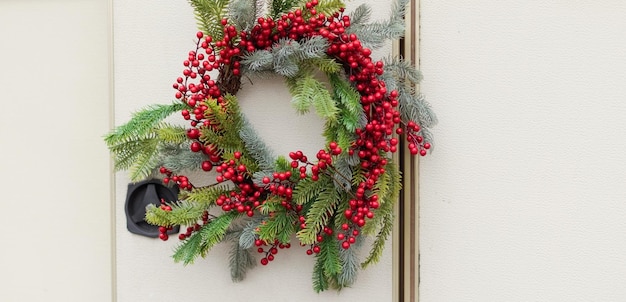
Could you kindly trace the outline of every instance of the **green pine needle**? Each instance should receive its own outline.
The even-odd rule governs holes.
[[[377,236],[372,246],[370,253],[366,259],[361,265],[362,268],[366,268],[366,267],[379,261],[385,247],[385,243],[393,228],[393,214],[388,214],[383,216],[382,227]]]
[[[331,183],[330,187],[326,187],[318,196],[315,202],[311,206],[307,214],[307,217],[305,221],[306,227],[298,232],[297,236],[303,244],[312,244],[315,242],[317,234],[321,232],[324,226],[328,225],[330,219],[334,214],[341,200],[341,196],[340,195]]]
[[[269,3],[270,12],[270,16],[274,19],[275,19],[281,15],[281,14],[286,13],[297,7],[299,7],[303,5],[305,1],[303,0],[270,0]]]
[[[134,140],[140,137],[144,137],[153,132],[153,130],[160,122],[173,113],[181,110],[187,108],[187,105],[180,103],[175,103],[168,105],[151,105],[142,110],[135,113],[129,122],[116,128],[105,137],[105,141],[109,147],[111,147],[121,143]]]
[[[318,14],[323,14],[327,16],[332,16],[336,11],[337,13],[340,9],[345,7],[345,5],[343,1],[339,0],[320,0],[318,4],[315,8]]]
[[[313,282],[313,289],[318,293],[325,290],[329,289],[329,283],[326,275],[324,271],[324,260],[320,257],[316,256],[316,261],[313,268],[313,272],[312,276]]]
[[[297,231],[297,226],[298,216],[294,213],[282,212],[275,215],[270,215],[268,219],[262,222],[259,228],[258,233],[259,239],[269,242],[273,242],[277,240],[282,243],[289,243],[292,235]]]
[[[231,249],[229,253],[229,264],[231,276],[231,280],[234,282],[238,282],[242,281],[245,277],[248,270],[256,265],[256,262],[250,250],[240,246],[239,241],[235,239],[231,245]]]
[[[300,205],[307,204],[313,202],[322,191],[328,189],[329,185],[328,178],[324,177],[317,180],[319,181],[314,181],[309,178],[304,179],[298,182],[295,187],[293,191],[292,200],[295,204]]]
[[[234,219],[238,214],[234,212],[229,212],[218,217],[212,220],[208,224],[203,226],[200,230],[184,241],[182,244],[177,247],[173,256],[175,262],[181,262],[185,265],[192,263],[198,256],[205,257],[213,246],[222,241],[229,226]]]
[[[229,0],[189,0],[190,3],[193,8],[198,27],[202,31],[206,34],[212,37],[214,41],[222,40],[224,34],[223,31],[223,27],[221,24],[221,20],[227,16]]]
[[[325,275],[333,278],[340,274],[342,269],[341,260],[339,254],[339,248],[338,241],[332,236],[324,236],[323,241],[319,243],[320,249],[320,253],[317,255],[323,260],[323,267]]]
[[[185,127],[166,124],[163,124],[158,127],[156,132],[159,139],[164,142],[175,144],[181,144],[188,140]]]
[[[206,208],[203,205],[186,201],[181,201],[169,204],[172,209],[169,211],[165,211],[159,207],[150,204],[147,209],[145,218],[146,222],[154,225],[163,226],[186,225],[188,226],[193,225],[201,219],[202,215]]]
[[[197,203],[201,205],[206,208],[214,204],[216,200],[220,197],[220,195],[228,194],[232,190],[225,184],[220,184],[218,185],[214,185],[194,188],[190,191],[182,191],[179,195],[179,199]]]

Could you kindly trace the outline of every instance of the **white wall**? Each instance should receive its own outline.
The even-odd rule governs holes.
[[[112,301],[111,221],[111,173],[109,153],[101,138],[110,128],[110,35],[109,2],[105,0],[54,0],[26,1],[0,1],[0,177],[2,237],[0,252],[0,301],[95,301]]]
[[[128,179],[125,173],[118,173],[116,177],[117,219],[117,301],[194,301],[199,299],[227,301],[354,301],[390,301],[392,294],[391,241],[380,263],[361,273],[355,287],[343,290],[340,294],[330,291],[318,295],[312,290],[311,281],[313,258],[305,254],[305,249],[296,246],[278,253],[275,261],[266,267],[256,266],[242,283],[231,283],[227,260],[229,247],[221,245],[213,249],[206,259],[198,259],[195,264],[185,267],[172,261],[171,254],[179,239],[173,238],[165,243],[157,239],[146,238],[131,234],[126,229],[124,211],[124,201]],[[115,97],[116,105],[115,114],[116,124],[128,121],[131,112],[152,103],[167,103],[173,100],[174,90],[170,87],[182,70],[182,62],[194,45],[196,29],[192,11],[186,1],[114,1]],[[290,98],[281,80],[255,80],[252,86],[246,80],[239,97],[244,111],[264,138],[281,155],[300,147],[314,155],[323,144],[320,121],[315,115],[296,117],[289,104]],[[385,8],[388,2],[382,1],[370,3]],[[387,13],[387,9],[376,11],[376,16],[382,16]],[[349,7],[355,7],[359,2],[351,2]]]
[[[422,88],[438,114],[440,123],[435,132],[437,145],[434,154],[421,162],[421,301],[624,301],[626,273],[626,104],[626,1],[506,1],[484,0],[477,1],[421,0],[421,67],[425,77]]]

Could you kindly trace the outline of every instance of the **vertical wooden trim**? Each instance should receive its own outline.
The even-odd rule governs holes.
[[[406,152],[404,141],[396,158],[403,174],[403,187],[400,201],[396,210],[398,214],[395,222],[398,227],[394,230],[397,235],[393,239],[398,242],[393,246],[398,250],[394,253],[397,259],[397,264],[396,276],[398,288],[397,293],[394,297],[394,301],[415,302],[419,300],[419,214],[418,159]],[[394,53],[413,63],[415,67],[419,69],[419,0],[412,0],[409,6],[405,17],[406,25],[406,36],[398,42]]]
[[[117,273],[116,244],[116,182],[115,177],[114,162],[112,158],[110,158],[110,189],[111,203],[110,208],[111,238],[110,242],[111,262],[111,276],[110,280],[111,284],[111,296],[113,302],[117,301]],[[107,2],[107,24],[108,30],[107,41],[107,45],[109,53],[108,58],[109,67],[108,70],[109,74],[108,78],[109,84],[109,126],[111,129],[115,127],[115,108],[114,63],[114,31],[113,0],[102,0]]]

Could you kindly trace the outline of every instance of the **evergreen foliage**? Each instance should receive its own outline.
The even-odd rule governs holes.
[[[193,225],[199,221],[206,207],[202,204],[188,201],[179,201],[174,203],[170,203],[171,211],[166,211],[151,204],[147,207],[145,221],[154,225],[164,226],[187,225]]]
[[[390,16],[388,20],[378,22],[366,23],[370,20],[371,10],[365,3],[357,8],[353,14],[352,23],[347,32],[356,34],[361,40],[362,44],[366,47],[373,49],[381,48],[387,40],[393,39],[397,39],[403,36],[405,31],[404,18],[406,7],[410,2],[410,0],[394,0],[392,4]]]
[[[245,277],[248,270],[256,265],[253,255],[249,248],[245,248],[241,246],[237,240],[232,240],[231,247],[229,254],[229,264],[231,276],[231,280],[234,282],[242,281]]]
[[[136,181],[149,176],[158,164],[157,149],[160,142],[158,134],[160,128],[159,126],[167,128],[167,124],[160,124],[163,120],[174,112],[182,110],[187,105],[175,103],[170,105],[152,105],[134,114],[129,122],[114,129],[112,132],[105,136],[105,142],[114,155],[115,169],[118,170],[130,169],[130,176],[131,180]]]
[[[337,276],[337,285],[339,289],[353,285],[356,281],[359,268],[359,260],[357,254],[357,252],[360,248],[362,244],[360,239],[349,249],[339,248],[339,255],[341,263],[341,272]]]
[[[312,277],[313,281],[313,289],[318,293],[327,290],[329,287],[328,277],[326,275],[324,269],[324,262],[322,258],[318,255],[316,255],[316,260],[313,269]]]
[[[223,241],[229,241],[231,246],[229,253],[229,264],[231,276],[231,280],[234,282],[242,281],[245,277],[248,270],[257,265],[252,254],[251,248],[254,242],[254,238],[249,246],[244,246],[240,244],[241,239],[244,234],[245,229],[244,224],[249,220],[245,219],[235,219],[231,224],[224,237]]]
[[[275,19],[283,13],[284,13],[293,9],[299,7],[303,4],[304,0],[269,0],[269,10],[270,8],[269,15],[274,19]]]
[[[193,8],[198,27],[201,31],[210,36],[215,40],[221,40],[224,35],[223,28],[220,21],[228,15],[229,0],[188,0]]]
[[[394,204],[398,201],[401,188],[401,175],[399,169],[394,163],[390,163],[384,174],[381,177],[375,187],[374,192],[379,198],[380,207],[377,212],[377,214],[362,230],[363,233],[367,235],[374,235],[382,226],[385,215],[393,215]]]
[[[177,262],[182,262],[186,265],[194,262],[195,259],[199,256],[205,257],[211,248],[222,240],[230,224],[238,214],[234,212],[230,212],[221,215],[214,219],[208,224],[203,227],[199,231],[195,233],[176,248],[173,258]]]
[[[147,207],[146,222],[165,227],[179,225],[194,226],[178,237],[182,240],[174,252],[173,259],[186,265],[207,254],[218,242],[230,242],[229,261],[231,280],[240,282],[255,264],[253,250],[267,254],[260,262],[266,264],[296,236],[301,245],[310,245],[309,254],[315,253],[313,272],[313,289],[318,292],[331,288],[339,290],[354,283],[359,269],[379,261],[393,226],[394,204],[399,198],[401,175],[390,154],[391,131],[404,127],[410,141],[418,130],[410,121],[420,125],[419,133],[428,143],[433,138],[429,130],[437,121],[431,107],[415,89],[422,76],[408,62],[395,58],[386,60],[383,70],[370,56],[370,51],[359,47],[378,48],[388,39],[399,38],[404,32],[404,12],[409,0],[394,0],[390,20],[370,22],[371,8],[362,4],[353,13],[350,22],[343,13],[342,0],[320,0],[308,3],[304,0],[271,0],[267,3],[268,15],[260,19],[264,0],[189,0],[200,28],[210,39],[199,33],[196,51],[202,49],[207,55],[191,52],[184,75],[175,85],[180,101],[170,105],[154,105],[135,113],[129,122],[118,127],[104,138],[114,157],[116,169],[129,169],[131,179],[136,180],[160,173],[164,183],[181,187],[177,202]],[[296,112],[302,114],[314,109],[325,122],[323,134],[327,144],[315,156],[297,151],[286,156],[275,156],[242,113],[234,95],[238,89],[241,78],[256,75],[282,75],[292,96],[292,104]],[[199,186],[181,173],[193,171],[216,171],[215,183]],[[163,122],[168,115],[179,111],[191,125],[191,129]],[[368,255],[362,262],[358,255],[366,236],[376,236]],[[206,79],[205,71],[220,70],[217,80]],[[317,28],[304,35],[298,24]],[[430,146],[421,142],[420,151],[425,152]],[[322,14],[328,17],[320,22],[314,20]],[[280,27],[266,23],[280,20]],[[163,240],[167,240],[167,234],[160,230]]]
[[[185,171],[192,171],[201,169],[201,165],[202,161],[206,160],[206,155],[198,152],[194,152],[190,151],[189,143],[177,144],[170,144],[166,143],[160,145],[158,150],[160,165],[175,173],[179,173]]]
[[[194,188],[190,191],[183,191],[179,193],[179,199],[197,203],[206,208],[214,204],[215,200],[217,200],[221,194],[222,195],[228,194],[231,190],[227,184],[216,184],[216,185]]]
[[[228,13],[229,17],[233,22],[236,27],[241,30],[247,31],[251,30],[255,23],[258,9],[257,5],[258,5],[257,1],[253,0],[231,0],[228,9]]]
[[[257,237],[256,233],[256,229],[258,228],[260,223],[268,217],[263,215],[264,216],[257,216],[256,218],[252,218],[243,228],[239,237],[238,242],[241,248],[247,249],[252,248]]]
[[[371,264],[378,262],[384,249],[385,243],[393,228],[393,224],[394,216],[393,209],[395,202],[399,199],[399,195],[401,187],[401,177],[400,172],[395,164],[390,164],[388,169],[386,169],[385,176],[387,184],[384,187],[390,186],[379,197],[381,205],[377,213],[378,217],[375,217],[373,221],[370,221],[372,226],[379,227],[380,229],[372,245],[372,248],[366,260],[361,264],[364,269]],[[370,228],[369,223],[363,231],[365,233],[371,233],[374,228]]]
[[[159,139],[165,143],[176,144],[181,144],[187,141],[186,131],[185,127],[166,124],[163,124],[156,128],[156,132]]]
[[[330,187],[327,186],[324,190],[319,193],[315,201],[310,207],[305,221],[306,227],[298,232],[297,235],[298,239],[304,244],[313,244],[316,239],[316,235],[322,231],[323,227],[329,224],[329,220],[334,214],[337,207],[341,200],[341,197],[339,193],[331,183]]]
[[[273,242],[275,239],[282,243],[289,243],[291,237],[296,231],[296,223],[298,220],[298,216],[292,212],[277,213],[273,212],[269,216],[259,227],[258,232],[259,239],[269,242]]]
[[[263,141],[258,135],[254,129],[247,120],[243,119],[242,124],[241,130],[239,132],[239,136],[244,143],[245,144],[245,148],[253,159],[255,160],[259,168],[263,171],[271,171],[274,165],[275,159],[273,152]]]

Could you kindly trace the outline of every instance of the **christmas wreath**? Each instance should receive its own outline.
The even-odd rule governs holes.
[[[176,101],[168,105],[154,105],[135,113],[129,122],[115,129],[104,138],[114,156],[117,169],[128,169],[132,180],[160,176],[163,183],[181,189],[177,200],[164,200],[161,205],[148,207],[145,221],[159,226],[161,240],[167,240],[172,226],[184,225],[188,228],[177,236],[182,241],[173,254],[174,260],[189,264],[220,242],[230,242],[232,246],[229,259],[232,280],[238,281],[244,278],[247,270],[257,264],[253,253],[261,253],[260,264],[266,265],[295,238],[308,254],[316,257],[313,273],[313,286],[316,291],[349,286],[355,281],[357,271],[379,260],[386,240],[392,229],[394,203],[399,197],[401,174],[391,155],[404,145],[412,155],[426,155],[432,138],[428,129],[437,122],[431,108],[414,89],[421,76],[409,63],[397,58],[375,61],[371,57],[372,49],[380,48],[386,40],[400,38],[404,32],[404,13],[408,0],[398,0],[393,4],[390,20],[369,23],[370,9],[367,5],[358,6],[351,15],[344,12],[344,4],[338,0],[272,0],[265,9],[257,0],[191,0],[200,29],[196,35],[197,43],[184,62],[183,72],[173,85]],[[236,97],[243,76],[249,78],[267,74],[282,76],[292,95],[291,102],[297,113],[304,113],[313,108],[325,122],[324,137],[328,143],[312,156],[296,150],[285,156],[274,156],[241,112]],[[208,185],[196,185],[186,174],[193,170],[210,172],[207,177],[216,179]],[[364,236],[373,236],[371,249],[366,259],[358,259],[356,250],[362,247]],[[184,126],[164,122],[165,118],[178,111],[189,124]]]

